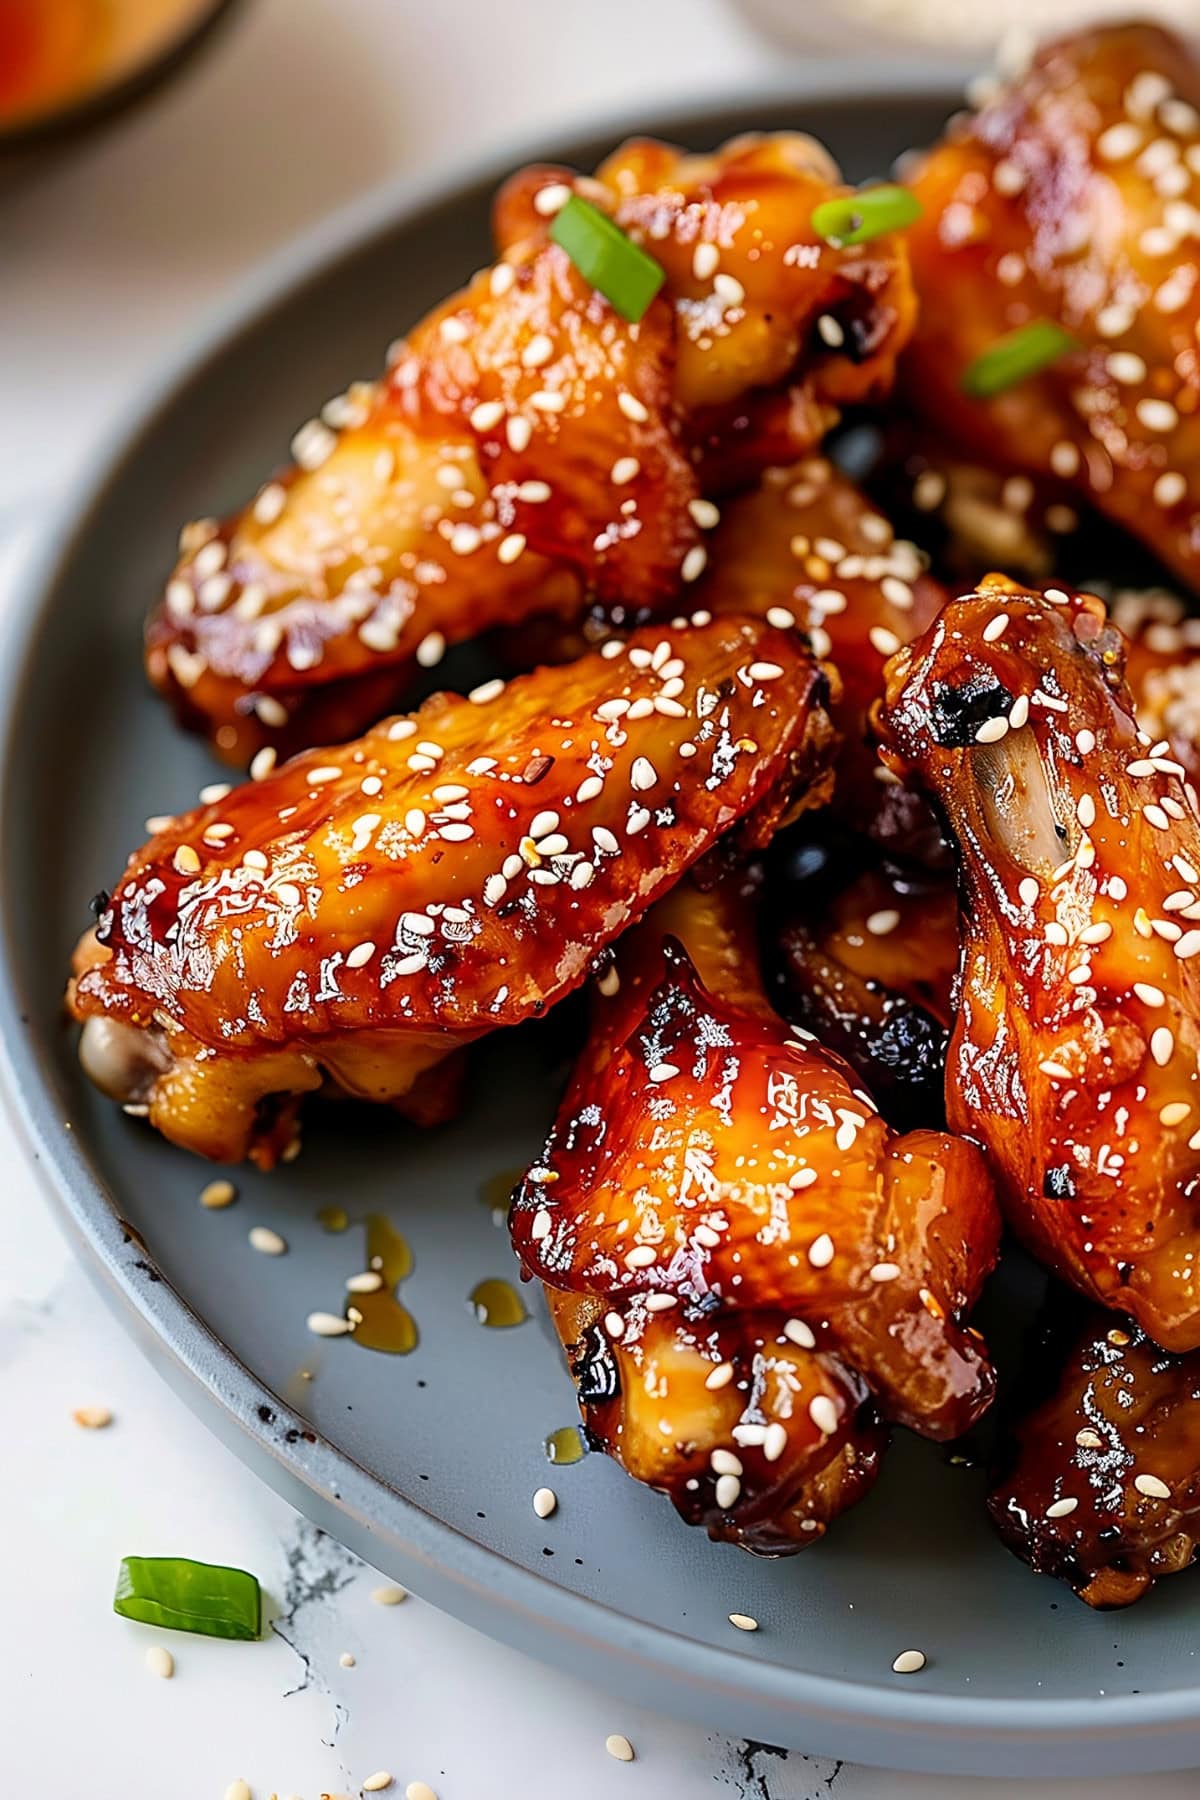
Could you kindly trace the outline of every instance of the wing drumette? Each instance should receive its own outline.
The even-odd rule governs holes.
[[[240,515],[188,527],[181,560],[147,629],[150,677],[229,760],[244,759],[265,741],[287,749],[348,736],[387,711],[417,667],[435,665],[446,645],[537,611],[577,610],[584,592],[660,611],[704,565],[702,488],[816,444],[844,402],[886,390],[913,319],[905,250],[893,239],[839,249],[815,237],[812,209],[839,189],[835,167],[812,140],[787,134],[736,142],[703,159],[643,141],[617,152],[591,180],[544,169],[517,179],[499,202],[503,258],[422,321],[395,351],[381,381],[357,384],[296,434],[294,468],[266,485]],[[650,249],[666,272],[665,287],[638,324],[626,323],[547,236],[551,215],[573,185]]]
[[[1194,1559],[1200,1520],[1200,1357],[1171,1355],[1154,1345],[1132,1322],[1093,1312],[1063,1354],[1047,1354],[1052,1384],[1047,1397],[1017,1422],[1008,1447],[1008,1463],[988,1499],[993,1520],[1008,1546],[1036,1570],[1066,1580],[1089,1605],[1101,1608],[1125,1606],[1140,1598],[1158,1578],[1186,1568]]]
[[[422,1071],[488,1030],[539,1015],[582,981],[596,956],[697,858],[740,822],[750,844],[760,842],[792,807],[825,796],[831,741],[820,671],[794,637],[756,621],[725,620],[638,635],[568,667],[478,689],[469,699],[435,695],[414,717],[386,720],[353,745],[311,753],[172,822],[132,858],[96,930],[79,949],[70,1001],[85,1026],[84,1064],[104,1089],[140,1108],[173,1141],[226,1162],[249,1154],[268,1166],[293,1138],[297,1097],[327,1081],[355,1097],[388,1102],[404,1096]]]
[[[922,161],[910,183],[925,211],[908,238],[921,302],[920,327],[911,352],[909,389],[916,407],[963,446],[1016,469],[1069,481],[1097,508],[1140,538],[1193,587],[1200,587],[1200,284],[1193,255],[1200,200],[1200,65],[1179,40],[1147,24],[1089,30],[1040,48],[1029,70],[952,126],[944,142]],[[962,384],[974,361],[1007,334],[1045,319],[1064,327],[1077,347],[991,398],[972,398]]]
[[[947,1072],[947,1116],[985,1143],[1014,1227],[1052,1268],[1103,1304],[1129,1311],[1152,1337],[1174,1351],[1200,1346],[1200,1205],[1196,1193],[1200,1164],[1200,828],[1176,763],[1138,731],[1122,671],[1123,643],[1097,599],[1051,588],[1043,599],[995,577],[978,594],[950,605],[924,639],[892,660],[883,723],[896,767],[915,772],[943,811],[958,849],[963,906],[961,989]]]
[[[744,919],[729,915],[730,895],[704,896],[681,888],[617,950],[616,982],[603,983],[590,1038],[543,1155],[516,1193],[510,1227],[526,1272],[543,1280],[575,1373],[589,1429],[632,1475],[667,1493],[685,1518],[748,1548],[775,1554],[811,1543],[871,1482],[882,1442],[877,1417],[899,1421],[932,1438],[953,1437],[980,1415],[992,1395],[991,1370],[977,1336],[961,1324],[994,1260],[999,1229],[989,1178],[975,1146],[937,1132],[893,1136],[842,1062],[788,1032],[761,990]]]

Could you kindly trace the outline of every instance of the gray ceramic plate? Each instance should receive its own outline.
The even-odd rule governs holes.
[[[378,195],[273,268],[185,361],[160,380],[85,492],[73,496],[46,564],[27,594],[3,674],[2,1031],[11,1087],[34,1152],[87,1259],[168,1378],[226,1442],[323,1527],[434,1602],[524,1649],[621,1691],[734,1733],[852,1759],[961,1772],[1075,1773],[1177,1767],[1200,1760],[1193,1582],[1176,1578],[1127,1616],[1098,1616],[1009,1557],[983,1521],[980,1476],[911,1439],[898,1443],[876,1492],[814,1552],[774,1565],[707,1542],[600,1456],[551,1473],[542,1440],[575,1417],[571,1385],[541,1317],[502,1333],[477,1326],[466,1298],[480,1278],[515,1274],[504,1233],[480,1198],[481,1187],[537,1147],[560,1080],[565,1036],[557,1025],[483,1048],[465,1121],[424,1136],[367,1109],[313,1108],[302,1160],[270,1177],[237,1171],[240,1203],[217,1214],[196,1204],[208,1172],[96,1097],[81,1079],[59,1009],[63,972],[93,891],[112,882],[149,814],[182,808],[215,773],[202,746],[177,734],[142,682],[138,640],[143,609],[170,562],[179,521],[232,506],[281,455],[293,427],[350,378],[376,369],[385,342],[486,258],[487,195],[518,154],[452,185]],[[806,126],[827,140],[853,178],[883,173],[898,150],[932,137],[951,97],[898,91],[893,77],[825,65],[797,92],[673,118],[630,121],[554,151],[587,168],[632,122],[705,146],[745,127]],[[308,1311],[341,1306],[343,1278],[363,1265],[362,1231],[330,1236],[315,1215],[329,1205],[390,1214],[410,1239],[416,1269],[402,1290],[421,1331],[416,1353],[394,1357],[307,1334]],[[277,1227],[291,1251],[272,1260],[247,1247],[252,1223]],[[930,1659],[920,1677],[892,1676],[895,1653],[916,1644]],[[561,1497],[557,1515],[539,1523],[530,1496],[549,1479]],[[731,1610],[755,1615],[762,1630],[745,1637],[726,1622]]]

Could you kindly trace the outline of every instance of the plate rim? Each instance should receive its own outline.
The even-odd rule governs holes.
[[[569,1640],[576,1673],[583,1665],[607,1687],[645,1701],[642,1670],[652,1668],[676,1712],[714,1722],[712,1706],[736,1704],[768,1739],[887,1766],[961,1774],[1137,1772],[1192,1766],[1198,1750],[1177,1728],[1200,1726],[1200,1682],[1149,1694],[1060,1698],[963,1695],[787,1668],[629,1616],[488,1548],[394,1490],[323,1436],[238,1360],[126,1231],[116,1203],[57,1110],[48,1041],[23,1010],[14,885],[0,881],[0,1084],[10,1118],[62,1227],[127,1328],[204,1422],[228,1443],[222,1424],[236,1426],[235,1452],[289,1500],[371,1562],[380,1548],[399,1561],[415,1589],[489,1634],[545,1661]],[[210,364],[304,286],[377,239],[528,161],[552,160],[589,139],[622,140],[651,118],[658,133],[694,127],[698,119],[814,102],[833,107],[899,99],[954,106],[954,85],[921,69],[830,57],[747,88],[716,88],[669,107],[653,102],[558,124],[413,176],[387,179],[328,215],[250,270],[157,358],[71,481],[22,562],[20,590],[5,619],[6,652],[0,671],[0,867],[13,867],[13,742],[23,721],[22,688],[42,651],[59,585],[141,440]],[[385,1494],[403,1529],[380,1522],[371,1501]],[[280,1443],[267,1437],[257,1415],[264,1405],[276,1416]]]

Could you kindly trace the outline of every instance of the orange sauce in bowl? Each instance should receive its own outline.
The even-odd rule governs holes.
[[[44,121],[130,77],[166,53],[204,16],[214,10],[214,0],[0,0],[0,132]]]

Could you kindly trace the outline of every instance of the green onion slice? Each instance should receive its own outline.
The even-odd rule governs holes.
[[[117,1614],[140,1622],[219,1638],[249,1640],[261,1636],[261,1597],[258,1579],[243,1570],[180,1558],[125,1557],[121,1562],[113,1604]]]
[[[971,397],[981,399],[996,395],[1035,374],[1077,346],[1077,339],[1054,321],[1042,319],[1034,321],[999,338],[971,362],[964,372],[961,381],[962,390]]]
[[[666,272],[658,262],[632,240],[601,210],[576,194],[570,197],[555,216],[548,235],[563,249],[583,277],[602,294],[623,318],[635,323],[641,320],[666,278]]]
[[[909,190],[898,185],[885,185],[826,201],[815,208],[811,216],[811,226],[818,236],[837,246],[853,246],[861,244],[892,231],[905,228],[922,215],[922,205]]]

